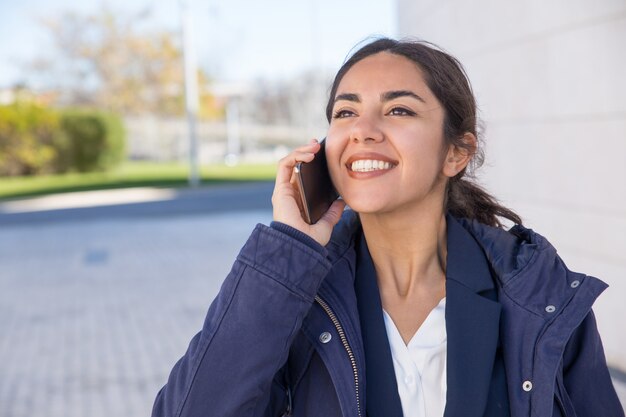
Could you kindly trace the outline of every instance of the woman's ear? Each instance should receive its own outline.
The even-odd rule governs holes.
[[[465,146],[460,146],[453,144],[449,145],[448,151],[444,161],[443,170],[444,175],[451,178],[455,176],[466,168],[466,167],[476,152],[478,144],[476,136],[470,132],[466,132],[461,139]]]

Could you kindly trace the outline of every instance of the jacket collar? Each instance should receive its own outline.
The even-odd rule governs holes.
[[[484,253],[479,245],[469,232],[451,215],[446,215],[447,235],[446,280],[452,280],[465,287],[473,293],[478,293],[487,292],[495,289],[495,284]]]
[[[447,397],[445,417],[459,416],[470,417],[483,415],[486,406],[499,336],[500,306],[497,301],[495,286],[488,263],[481,248],[471,235],[451,216],[447,216],[447,243],[448,249],[446,275],[446,295],[447,365]]]
[[[361,233],[358,239],[355,289],[365,355],[366,379],[366,404],[368,417],[403,417],[403,412],[397,386],[392,357],[384,320],[376,272],[364,237]]]

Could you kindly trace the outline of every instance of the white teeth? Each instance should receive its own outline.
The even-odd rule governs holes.
[[[375,160],[358,160],[351,163],[351,170],[357,172],[367,172],[377,170],[387,170],[392,167],[391,163],[383,161]]]

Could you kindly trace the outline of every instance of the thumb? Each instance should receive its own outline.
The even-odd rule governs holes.
[[[339,200],[335,200],[327,211],[322,217],[319,222],[323,222],[328,224],[333,228],[339,221],[345,208],[346,204],[342,199],[337,199]]]

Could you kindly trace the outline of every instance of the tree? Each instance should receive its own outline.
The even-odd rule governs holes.
[[[52,55],[38,61],[31,67],[41,74],[48,74],[45,84],[54,84],[53,88],[61,91],[60,104],[76,106],[95,106],[125,114],[141,114],[180,115],[184,113],[182,53],[178,34],[162,29],[141,29],[150,17],[149,9],[133,15],[117,14],[105,6],[96,14],[82,14],[66,11],[55,17],[41,21],[54,44]],[[206,82],[207,77],[199,75],[201,80]],[[213,103],[205,98],[202,102]]]

